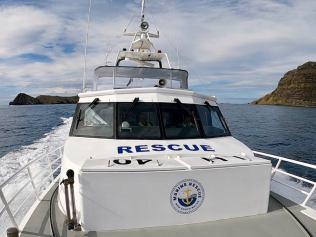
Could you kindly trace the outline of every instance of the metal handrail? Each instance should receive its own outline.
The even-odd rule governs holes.
[[[278,180],[274,179],[273,181],[277,182],[278,183],[288,187],[297,191],[306,195],[310,194],[309,193],[296,187],[292,186],[285,182]]]
[[[38,157],[34,159],[28,163],[26,164],[19,170],[11,176],[5,181],[0,185],[0,189],[1,189],[13,179],[19,174],[23,171],[28,167],[37,161],[43,158],[42,156],[38,156]],[[57,151],[62,149],[64,147],[62,146],[54,150],[45,156],[46,157],[51,154]]]
[[[284,161],[295,164],[299,165],[313,169],[315,169],[316,171],[316,165],[310,164],[303,162],[291,159],[290,159],[283,157],[274,155],[261,152],[257,151],[252,151],[256,154],[269,157],[283,161]]]
[[[18,228],[18,224],[16,219],[16,215],[21,209],[28,199],[32,197],[35,193],[36,200],[40,200],[40,191],[44,192],[47,188],[53,181],[56,174],[61,166],[61,161],[63,146],[58,148],[43,156],[39,156],[34,159],[23,166],[16,172],[1,184],[0,185],[0,199],[4,205],[0,211],[0,218],[5,210],[9,217],[12,225]],[[24,173],[22,172],[27,172],[27,177],[29,178],[22,187],[18,189],[15,193],[11,194],[11,198],[10,199],[6,197],[3,191],[4,188],[17,178],[19,174]],[[31,184],[32,190],[13,213],[11,206],[9,205],[17,198],[24,188]],[[41,171],[33,175],[31,171],[31,165],[38,161],[46,162],[49,168]],[[35,180],[39,175],[44,173],[48,173],[45,178],[36,184]],[[58,156],[52,161],[50,160],[51,156]],[[46,188],[41,189],[45,183],[47,182]],[[50,177],[53,177],[50,182],[49,179]],[[56,155],[57,151],[60,153]],[[58,162],[59,160],[59,164],[55,164]]]
[[[290,159],[278,156],[265,153],[257,151],[253,151],[254,155],[258,157],[262,156],[262,158],[268,157],[268,159],[271,158],[277,160],[277,164],[273,167],[271,177],[272,180],[276,182],[298,191],[303,194],[307,196],[306,197],[302,203],[300,205],[304,207],[306,207],[307,202],[311,199],[316,190],[316,182],[290,173],[284,170],[279,168],[282,162],[286,162],[300,166],[306,167],[312,169],[316,171],[316,165],[310,164],[303,162]],[[310,191],[308,192],[302,189],[300,189],[289,184],[285,184],[285,183],[280,181],[280,180],[275,179],[275,174],[276,172],[280,173],[289,177],[294,178],[303,182],[306,183],[310,184],[312,186]]]
[[[297,179],[310,184],[313,185],[314,185],[315,182],[309,180],[305,178],[299,177],[301,176],[294,175],[283,170],[277,169],[274,171],[277,172],[281,173],[285,175],[287,175],[295,179]]]

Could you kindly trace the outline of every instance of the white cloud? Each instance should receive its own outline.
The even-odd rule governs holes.
[[[0,23],[1,27],[0,42],[0,57],[5,57],[16,56],[14,55],[40,50],[42,45],[54,41],[58,35],[59,30],[60,32],[61,23],[57,17],[47,11],[37,9],[33,7],[25,6],[16,6],[12,7],[4,7],[0,8]]]
[[[177,65],[177,48],[179,52],[181,65],[191,73],[190,84],[195,88],[210,89],[224,85],[229,91],[235,87],[241,94],[251,88],[261,95],[262,91],[272,90],[281,76],[287,71],[306,61],[315,59],[316,51],[315,15],[316,2],[312,0],[246,0],[232,1],[228,0],[216,1],[201,0],[197,1],[149,1],[146,8],[152,31],[158,26],[162,39],[154,40],[156,47],[168,52],[173,64]],[[2,30],[0,37],[0,86],[13,86],[34,91],[50,93],[74,92],[80,90],[83,68],[83,49],[86,26],[87,1],[49,1],[41,2],[35,1],[27,6],[16,4],[1,5],[0,10],[0,23]],[[122,31],[129,21],[130,16],[134,14],[138,17],[139,12],[137,0],[124,5],[114,1],[93,1],[92,15],[87,62],[90,81],[93,76],[93,68],[105,63],[106,52],[111,49],[108,60],[114,63],[117,51],[121,48],[128,47],[130,39],[121,37]],[[28,53],[47,55],[53,62],[28,62],[16,60],[19,55]],[[74,53],[65,53],[63,47],[65,43],[74,45]],[[228,92],[221,93],[226,96]],[[134,27],[128,27],[132,31]]]

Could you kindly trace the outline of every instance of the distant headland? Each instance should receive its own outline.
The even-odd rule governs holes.
[[[281,78],[276,89],[272,92],[252,102],[252,104],[278,105],[299,106],[312,107],[316,107],[316,62],[307,62],[300,66],[295,69],[288,72]]]
[[[64,97],[60,96],[56,96],[42,95],[35,97],[33,97],[24,93],[19,93],[12,102],[9,103],[9,105],[29,105],[48,104],[76,104],[78,101],[79,100],[78,96]]]

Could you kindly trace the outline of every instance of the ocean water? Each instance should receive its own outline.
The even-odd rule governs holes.
[[[0,184],[15,172],[24,164],[39,156],[43,155],[62,146],[68,134],[71,123],[71,117],[74,113],[75,105],[30,105],[28,106],[0,106]]]
[[[281,106],[263,106],[243,104],[221,104],[220,107],[230,128],[232,135],[246,144],[252,149],[314,164],[316,164],[316,108],[301,108]],[[37,105],[33,106],[0,106],[0,184],[18,170],[26,163],[37,157],[40,157],[55,150],[63,144],[68,135],[71,123],[75,105]],[[316,181],[316,172],[308,169],[295,167],[285,163],[282,168],[294,173]],[[8,186],[5,191],[7,195],[11,195],[24,185],[23,182],[28,179],[27,174],[24,174],[16,181]],[[35,200],[35,196],[31,196],[25,204],[25,208],[17,214],[16,218],[21,222],[26,212]],[[0,216],[0,236],[5,236],[4,232],[6,227],[11,225],[8,216]],[[286,177],[279,176],[279,179],[284,180],[299,188],[304,188],[308,192],[310,188],[294,180],[290,180]],[[15,203],[11,203],[15,208],[28,197],[28,192],[20,196]],[[294,193],[292,194],[293,200],[301,201],[305,198]],[[43,164],[39,163],[35,168],[38,170],[44,170],[48,168]],[[310,202],[310,206],[316,207],[316,194]],[[289,190],[281,190],[277,187],[278,190],[289,195]],[[24,190],[32,190],[31,186]],[[0,201],[0,211],[3,205]],[[44,178],[42,175],[39,179]]]
[[[232,135],[243,142],[251,148],[251,149],[284,157],[312,164],[316,164],[316,108],[293,107],[285,106],[259,105],[239,104],[240,105],[225,104],[221,104],[221,110],[230,128]],[[316,181],[316,172],[310,169],[299,169],[295,166],[284,163],[281,167],[293,173]]]
[[[241,104],[221,104],[220,106],[226,120],[230,128],[232,135],[246,144],[252,149],[310,163],[316,164],[316,108],[308,108],[281,106],[272,106]],[[25,162],[32,159],[32,156],[38,155],[61,146],[68,133],[75,105],[36,105],[32,106],[0,106],[0,181],[5,178],[9,174],[8,170],[15,171],[11,166],[16,167],[21,161]],[[308,170],[302,170],[305,177],[311,177],[316,180],[316,174],[312,173]]]
[[[0,157],[11,151],[17,150],[24,146],[32,144],[35,141],[43,137],[54,129],[63,124],[65,118],[69,118],[73,114],[75,106],[73,105],[31,105],[27,106],[0,106]]]
[[[316,164],[316,108],[308,108],[281,106],[273,106],[238,104],[221,104],[220,108],[230,128],[232,135],[243,142],[254,150],[260,151],[310,163]],[[38,150],[52,148],[56,148],[61,145],[68,134],[72,116],[75,109],[75,105],[35,105],[33,106],[0,106],[0,164],[3,164],[9,157],[11,161],[20,160],[21,152],[25,153]],[[2,177],[0,172],[0,181]]]

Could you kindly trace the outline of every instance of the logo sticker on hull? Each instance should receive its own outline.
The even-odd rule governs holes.
[[[195,211],[202,205],[204,198],[205,195],[203,186],[197,181],[193,179],[185,179],[176,184],[173,188],[170,194],[170,202],[173,209],[179,213],[184,214],[189,214],[194,212]]]

